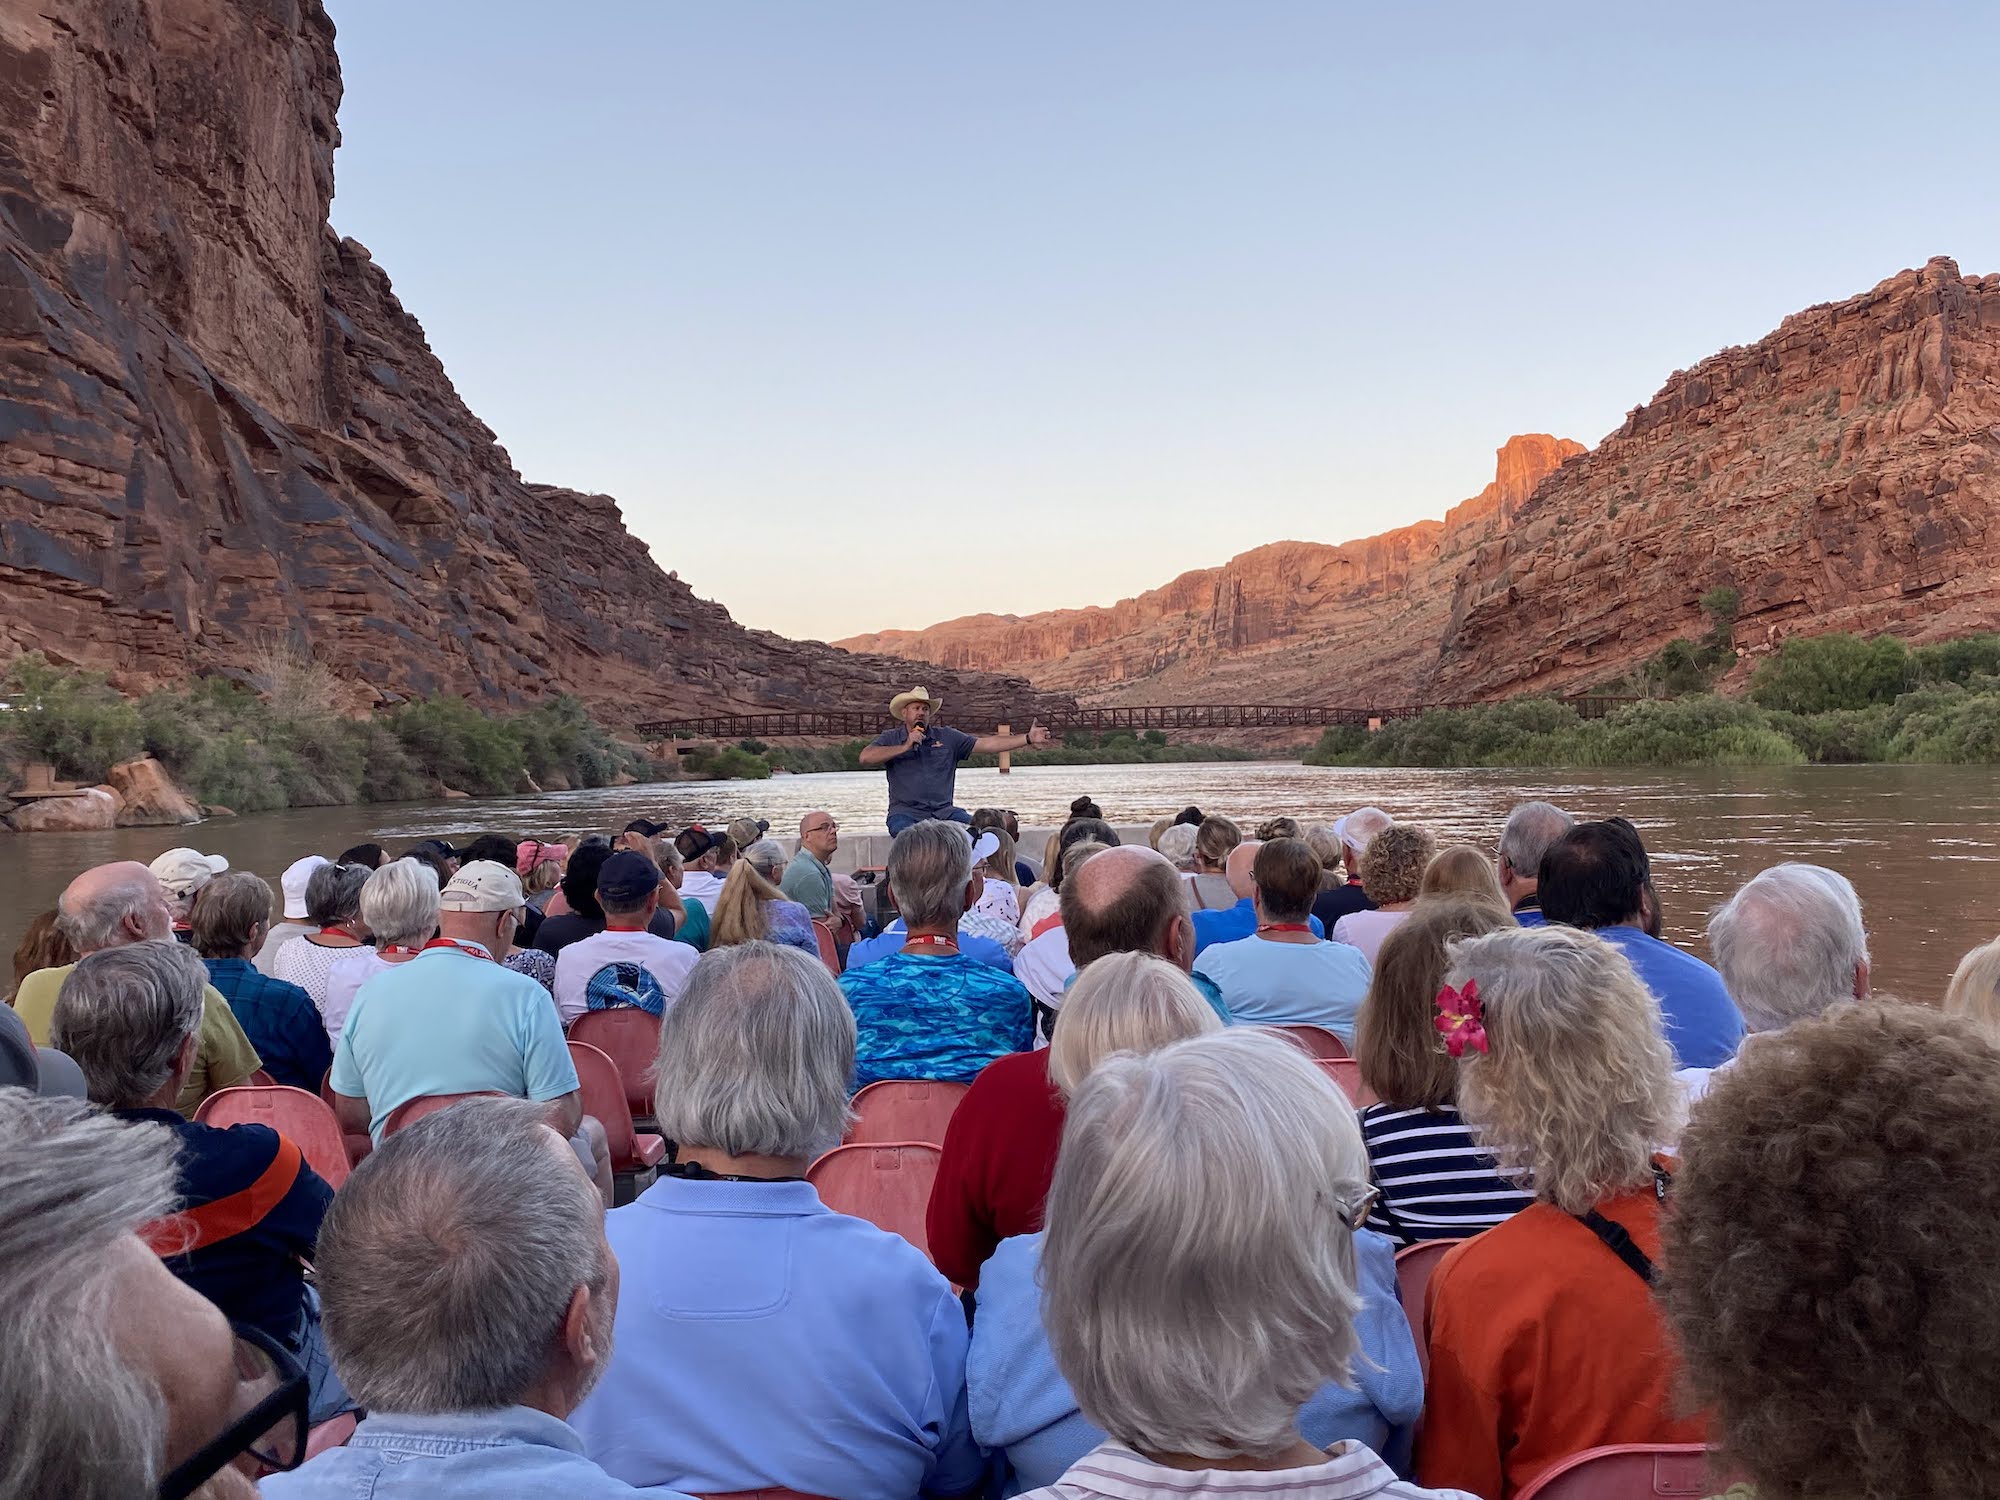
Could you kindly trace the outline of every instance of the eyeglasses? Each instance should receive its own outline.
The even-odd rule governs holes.
[[[1377,1186],[1371,1184],[1354,1203],[1341,1206],[1339,1211],[1342,1221],[1350,1231],[1358,1231],[1363,1227],[1382,1196],[1382,1190]]]
[[[822,832],[836,832],[839,827],[838,823],[831,820],[821,825],[816,825],[803,830],[804,835]]]
[[[236,1324],[234,1354],[239,1389],[235,1407],[241,1412],[222,1432],[165,1476],[158,1491],[158,1500],[184,1500],[240,1455],[247,1454],[267,1471],[291,1471],[305,1458],[308,1435],[308,1380],[298,1360],[259,1329]]]

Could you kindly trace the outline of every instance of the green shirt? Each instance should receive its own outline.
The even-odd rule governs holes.
[[[709,915],[702,901],[695,898],[689,897],[682,899],[686,917],[675,929],[673,940],[684,943],[700,951],[707,951],[710,928]]]
[[[788,864],[781,879],[781,889],[786,897],[803,905],[814,918],[826,918],[830,913],[833,901],[833,882],[830,867],[802,847]]]

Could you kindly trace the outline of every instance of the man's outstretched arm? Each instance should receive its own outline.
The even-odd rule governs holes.
[[[973,753],[995,753],[1020,749],[1047,744],[1050,737],[1048,729],[1035,724],[1026,733],[991,734],[978,737],[973,744]],[[863,763],[867,765],[866,752],[863,752]]]

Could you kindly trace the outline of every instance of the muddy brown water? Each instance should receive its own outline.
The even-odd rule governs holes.
[[[1088,792],[1114,822],[1145,822],[1192,804],[1250,822],[1282,813],[1322,821],[1366,803],[1491,850],[1510,804],[1541,796],[1586,817],[1623,813],[1640,825],[1652,854],[1670,935],[1702,952],[1705,914],[1745,878],[1780,859],[1808,860],[1838,868],[1855,882],[1865,903],[1879,990],[1935,1002],[1963,951],[2000,933],[2000,771],[1984,767],[1826,767],[1604,772],[1332,769],[1277,763],[1058,767],[962,771],[958,783],[960,804],[1012,806],[1025,824],[1061,822],[1073,797]],[[483,800],[305,809],[219,820],[188,829],[135,829],[83,834],[0,834],[0,951],[9,955],[31,915],[48,906],[78,869],[113,858],[147,859],[179,843],[218,853],[272,881],[303,852],[331,854],[370,838],[396,848],[438,833],[461,839],[487,830],[526,837],[619,828],[632,817],[717,823],[748,812],[789,834],[803,812],[824,806],[852,833],[882,830],[885,782],[879,773],[828,773],[749,782],[682,783]]]

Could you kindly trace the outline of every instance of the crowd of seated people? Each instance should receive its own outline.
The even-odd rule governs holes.
[[[893,841],[871,911],[838,860],[838,824],[808,812],[790,855],[761,818],[526,840],[493,835],[299,858],[276,885],[193,848],[82,871],[22,940],[0,1056],[0,1495],[341,1496],[600,1495],[1314,1500],[1522,1494],[1572,1456],[1610,1444],[1714,1444],[1705,1495],[1983,1494],[1996,1413],[1990,1134],[2000,1128],[2000,939],[1968,952],[1937,1007],[1872,999],[1868,928],[1853,884],[1830,867],[1780,862],[1748,879],[1707,918],[1707,962],[1663,935],[1662,900],[1639,828],[1524,801],[1482,849],[1367,807],[1328,821],[1181,812],[1124,832],[1082,797],[1032,867],[1004,810],[911,826]],[[922,1211],[878,1225],[815,1167],[866,1114],[872,1083],[958,1088],[903,1170],[925,1172]],[[301,1089],[350,1148],[339,1172],[280,1127],[197,1117],[206,1100],[249,1084]],[[586,1100],[584,1021],[615,1010],[646,1029],[622,1098]],[[655,1168],[613,1159],[636,1125],[668,1143]],[[307,1431],[344,1413],[343,1438],[307,1460]],[[1404,1301],[1397,1254],[1436,1255]]]

